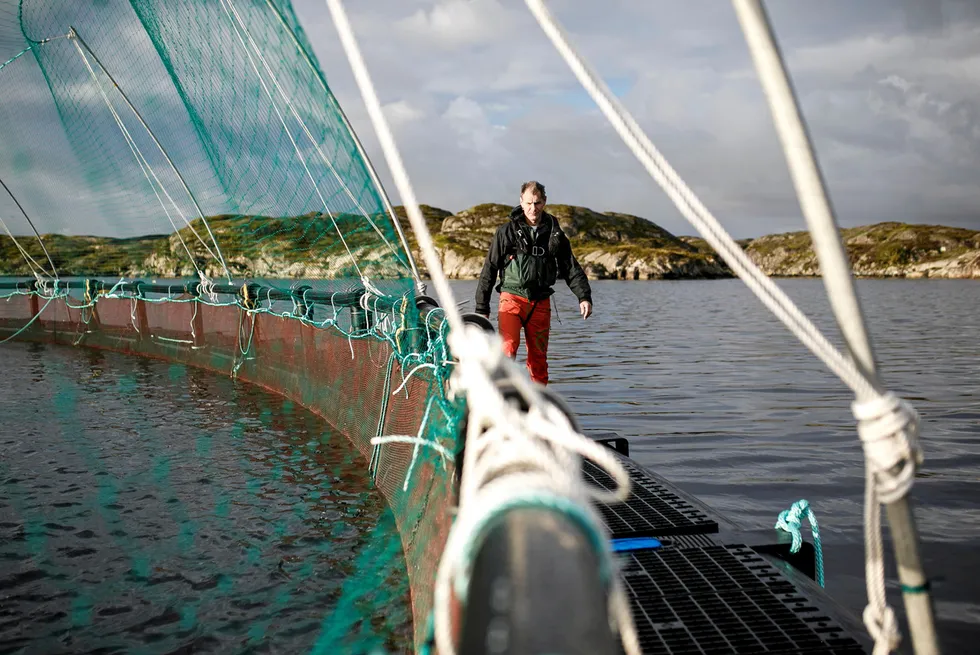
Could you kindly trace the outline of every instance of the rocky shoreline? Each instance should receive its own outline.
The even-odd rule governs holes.
[[[577,258],[591,279],[657,280],[733,278],[731,270],[701,237],[675,236],[649,220],[632,215],[567,205],[548,205],[548,211],[556,216],[571,242]],[[231,272],[237,277],[311,279],[350,275],[350,257],[339,244],[311,247],[309,234],[325,234],[333,230],[326,217],[315,215],[291,219],[218,216],[209,218]],[[860,277],[980,279],[980,232],[958,228],[888,222],[841,230],[855,274]],[[183,277],[195,275],[177,233],[125,239],[103,237],[48,235],[43,237],[62,275],[99,274],[132,277]],[[452,279],[476,279],[482,268],[484,257],[496,228],[506,220],[512,206],[492,203],[478,205],[456,214],[423,204],[422,211],[437,248],[444,271]],[[769,275],[776,277],[819,277],[819,266],[807,232],[792,232],[739,241],[750,257]],[[0,240],[0,275],[30,275],[27,265],[11,240],[4,235]],[[390,271],[391,257],[371,250],[371,241],[352,245],[363,269],[380,275]],[[423,275],[427,275],[411,231],[406,235]],[[22,245],[42,257],[35,239],[23,239]],[[404,225],[408,226],[403,207],[395,207]],[[205,267],[208,274],[220,275],[213,263]],[[256,236],[256,224],[264,234]]]
[[[675,236],[646,219],[621,213],[598,213],[586,208],[563,205],[549,205],[548,211],[556,216],[572,243],[576,256],[591,279],[649,280],[654,279],[712,279],[733,277],[731,270],[705,241],[699,237]],[[875,225],[844,229],[842,235],[856,276],[878,278],[935,278],[980,279],[980,232],[943,226],[880,223]],[[452,279],[476,279],[494,231],[505,219],[512,207],[506,205],[486,204],[455,214],[423,205],[428,225],[435,238],[445,272]],[[752,260],[772,277],[820,277],[819,267],[808,232],[792,232],[739,241]],[[403,209],[396,207],[405,221]]]

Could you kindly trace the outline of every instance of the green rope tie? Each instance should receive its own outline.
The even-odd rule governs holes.
[[[789,551],[794,554],[800,550],[803,541],[801,533],[802,519],[806,518],[810,524],[813,537],[815,552],[817,581],[823,588],[825,584],[822,548],[817,520],[807,500],[801,499],[792,504],[790,508],[780,513],[774,528],[789,532],[792,536],[792,543]]]

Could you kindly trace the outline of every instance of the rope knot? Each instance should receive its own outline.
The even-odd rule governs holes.
[[[778,516],[775,528],[788,532],[792,535],[793,541],[791,547],[791,552],[794,553],[798,552],[802,544],[802,538],[801,533],[803,513],[808,509],[807,500],[801,500],[796,502],[787,510],[782,511]]]
[[[892,608],[886,605],[876,607],[874,603],[869,603],[863,613],[863,621],[875,643],[873,655],[887,655],[897,648],[901,640],[897,620]]]
[[[802,546],[803,540],[801,532],[803,519],[806,518],[810,524],[813,537],[815,554],[815,568],[816,578],[820,586],[824,586],[824,576],[822,548],[819,527],[815,515],[806,499],[800,499],[792,504],[790,508],[781,512],[774,527],[792,534],[792,543],[789,551],[794,554],[798,552]]]
[[[200,280],[199,287],[199,293],[202,295],[206,295],[211,302],[216,304],[220,301],[215,290],[215,284],[205,273],[199,270],[198,275]]]
[[[855,401],[852,405],[852,411],[858,422],[857,429],[864,449],[866,461],[874,477],[877,494],[883,503],[891,503],[907,494],[912,485],[917,467],[924,461],[918,438],[919,428],[919,416],[911,405],[890,392],[866,401]]]

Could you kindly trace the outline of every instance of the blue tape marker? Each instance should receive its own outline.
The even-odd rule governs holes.
[[[662,545],[660,541],[651,537],[639,537],[635,538],[631,538],[611,539],[612,550],[615,552],[623,552],[643,549],[660,548]]]

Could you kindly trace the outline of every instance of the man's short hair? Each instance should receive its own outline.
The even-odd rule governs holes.
[[[521,197],[529,188],[535,193],[541,196],[541,198],[546,200],[546,194],[544,185],[537,181],[531,180],[522,184],[521,189]]]

